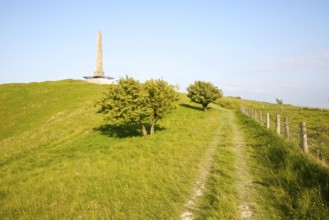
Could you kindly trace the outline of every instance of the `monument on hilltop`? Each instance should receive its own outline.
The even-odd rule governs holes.
[[[113,84],[114,82],[114,78],[112,77],[105,76],[103,68],[103,64],[102,47],[102,35],[101,31],[99,31],[97,37],[96,59],[96,68],[94,72],[94,76],[84,76],[84,77],[88,82],[100,84]]]
[[[97,38],[96,60],[96,70],[94,72],[94,77],[96,77],[103,78],[104,76],[103,64],[102,51],[102,34],[99,30]]]

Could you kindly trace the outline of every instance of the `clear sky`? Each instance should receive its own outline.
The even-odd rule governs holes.
[[[142,81],[152,78],[156,79],[161,78],[171,83],[180,85],[182,92],[190,84],[197,80],[209,81],[221,88],[226,96],[239,96],[243,98],[262,101],[275,102],[275,98],[280,98],[285,103],[318,107],[329,107],[329,0],[106,0],[58,0],[54,1],[36,0],[0,0],[0,83],[29,82],[66,79],[66,78],[79,79],[87,75],[92,75],[95,68],[97,31],[103,31],[103,53],[104,69],[107,76],[118,78],[127,75]]]

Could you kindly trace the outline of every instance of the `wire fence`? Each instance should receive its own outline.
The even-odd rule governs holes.
[[[323,162],[329,165],[329,131],[326,126],[314,126],[314,125],[307,127],[307,123],[304,121],[296,121],[298,117],[292,118],[291,115],[285,115],[281,112],[280,114],[265,112],[257,110],[251,108],[247,108],[241,105],[240,109],[242,113],[251,118],[266,128],[275,132],[280,136],[299,145],[302,151],[307,154],[309,153],[317,158]]]

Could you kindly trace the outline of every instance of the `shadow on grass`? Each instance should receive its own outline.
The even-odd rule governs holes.
[[[129,124],[131,125],[120,126],[108,125],[104,125],[94,128],[94,131],[97,131],[104,135],[111,137],[121,138],[134,137],[142,136],[142,133],[140,125],[134,124]],[[158,125],[155,125],[155,133],[159,131],[165,130],[166,129]],[[146,128],[149,133],[150,126],[147,126],[146,124]]]
[[[187,104],[178,104],[183,107],[188,108],[195,110],[203,111],[203,108],[202,107],[194,106]]]
[[[181,106],[187,108],[194,109],[192,110],[204,111],[202,107],[190,105],[188,104],[178,104]],[[207,110],[211,110],[213,108],[209,106],[208,105]]]

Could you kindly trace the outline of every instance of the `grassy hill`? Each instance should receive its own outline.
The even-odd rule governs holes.
[[[221,115],[218,110],[211,110],[204,114],[183,97],[176,112],[160,122],[155,136],[144,138],[139,136],[133,127],[109,133],[101,127],[102,119],[95,113],[94,102],[100,97],[106,86],[91,84],[80,81],[64,80],[65,81],[23,84],[0,85],[1,114],[0,122],[0,217],[6,219],[45,219],[79,218],[88,219],[102,218],[123,219],[170,219],[178,216],[187,197],[200,160],[200,156],[206,149],[211,135],[215,128]]]

